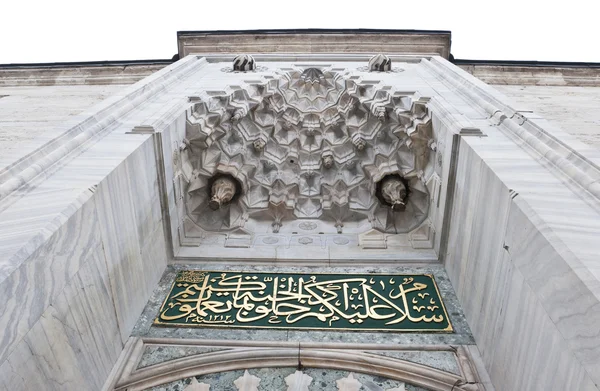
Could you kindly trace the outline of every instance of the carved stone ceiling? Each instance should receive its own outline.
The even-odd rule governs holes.
[[[181,152],[181,176],[184,180],[186,213],[189,219],[206,232],[224,232],[241,229],[247,232],[276,233],[289,222],[296,220],[318,220],[326,223],[330,233],[360,233],[374,229],[391,234],[408,232],[419,226],[428,216],[429,196],[426,184],[434,169],[430,152],[435,146],[426,98],[418,98],[411,94],[395,92],[394,88],[375,81],[377,73],[369,74],[371,81],[365,81],[344,69],[310,68],[281,68],[260,82],[228,87],[229,94],[219,95],[195,104],[188,110],[185,144]]]

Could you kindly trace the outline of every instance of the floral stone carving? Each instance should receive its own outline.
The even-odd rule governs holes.
[[[335,72],[326,68],[282,69],[263,82],[228,87],[229,93],[192,104],[187,113],[185,148],[181,153],[180,177],[184,180],[186,212],[189,220],[206,231],[221,232],[249,226],[254,230],[278,232],[285,224],[298,219],[318,219],[330,226],[332,232],[341,232],[342,227],[360,226],[363,232],[373,229],[388,233],[404,233],[416,228],[426,219],[429,206],[429,194],[425,185],[435,166],[431,152],[433,133],[427,99],[396,92],[394,88],[371,80],[364,82],[346,71]],[[402,189],[391,183],[385,193],[396,207],[392,209],[376,196],[377,183],[391,174],[401,177],[409,197],[405,199],[394,192]],[[234,197],[236,187],[226,181],[212,182],[212,178],[227,175],[237,182],[239,194]]]

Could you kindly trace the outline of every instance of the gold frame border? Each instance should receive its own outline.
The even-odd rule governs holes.
[[[448,321],[448,326],[444,329],[411,329],[406,331],[399,329],[390,330],[386,329],[371,329],[329,328],[303,327],[299,328],[289,327],[248,326],[239,325],[233,326],[219,325],[185,324],[160,322],[159,317],[177,281],[177,275],[183,271],[190,271],[210,273],[252,273],[252,271],[213,271],[194,269],[186,269],[177,271],[173,282],[152,324],[163,327],[207,328],[232,329],[258,329],[308,331],[310,330],[327,331],[374,332],[375,331],[389,333],[455,333],[453,326],[437,284],[435,277],[432,273],[400,274],[368,273],[365,275],[392,276],[425,276],[430,277],[432,281],[441,303],[443,311]],[[329,275],[333,274],[330,272],[302,273],[294,272],[290,272],[285,274],[302,275],[310,274]],[[278,274],[270,272],[256,272],[256,274]]]

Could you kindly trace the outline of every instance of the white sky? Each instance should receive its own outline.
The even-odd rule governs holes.
[[[600,61],[599,30],[600,1],[596,0],[506,0],[500,1],[472,0],[397,0],[393,1],[337,0],[262,1],[258,0],[235,1],[231,0],[161,1],[106,0],[88,1],[46,0],[42,1],[6,0],[0,9],[0,63],[156,59],[169,59],[177,52],[176,31],[181,30],[283,29],[298,28],[366,28],[450,30],[452,34],[452,52],[455,58],[497,60]]]

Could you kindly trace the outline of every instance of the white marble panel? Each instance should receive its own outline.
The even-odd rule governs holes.
[[[30,348],[25,342],[20,342],[13,351],[9,360],[5,360],[0,366],[0,380],[3,384],[3,391],[47,390],[51,391],[55,388],[50,386],[45,378],[41,374],[43,373],[39,362]]]
[[[523,213],[520,208],[526,204],[522,195],[509,191],[510,180],[501,180],[493,168],[498,161],[491,156],[492,147],[483,161],[481,154],[463,141],[459,154],[458,171],[446,267],[462,306],[496,390],[597,390],[593,380],[597,373],[594,366],[598,362],[595,351],[599,338],[593,332],[598,322],[593,306],[599,303],[569,266],[564,253],[560,253],[556,247],[564,247],[558,237],[554,244],[547,240],[548,228],[534,212]],[[546,172],[528,178],[542,184],[549,181]],[[527,160],[513,154],[512,164],[528,164]],[[501,163],[508,166],[510,159]]]
[[[94,249],[100,242],[97,236],[98,224],[94,202],[89,202],[84,205],[40,248],[31,256],[16,267],[10,264],[12,272],[0,280],[0,315],[0,328],[2,332],[0,342],[0,363],[4,361],[21,339],[38,320],[41,315],[71,279],[80,268],[83,261]]]
[[[536,221],[532,210],[517,198],[510,211],[509,226],[513,229],[507,230],[506,243],[509,248],[511,259],[526,279],[528,284],[537,294],[544,309],[559,330],[577,359],[584,365],[590,374],[600,374],[600,302],[586,284],[582,283],[582,277],[587,272],[585,268],[575,271],[565,260],[566,256],[574,259],[574,255],[564,248],[558,236],[552,232],[543,235],[530,220]],[[548,241],[547,236],[554,237],[554,242]],[[588,279],[593,280],[595,276],[589,275]]]
[[[166,253],[164,249],[164,236],[158,191],[156,166],[153,151],[153,141],[150,137],[140,148],[133,153],[107,177],[99,185],[97,190],[100,230],[106,254],[112,291],[115,298],[115,305],[123,343],[127,338],[166,265]],[[148,253],[157,250],[150,257]]]
[[[32,389],[55,390],[75,389],[80,390],[93,390],[100,389],[117,359],[122,347],[110,290],[107,271],[102,246],[98,244],[82,262],[82,267],[65,288],[53,301],[0,367],[0,376],[4,381],[7,390],[28,390]]]
[[[588,144],[595,146],[596,148],[600,147],[600,134],[598,130],[600,123],[600,87],[553,86],[498,85],[494,87],[512,98],[517,104],[534,111],[555,122],[566,131]]]

